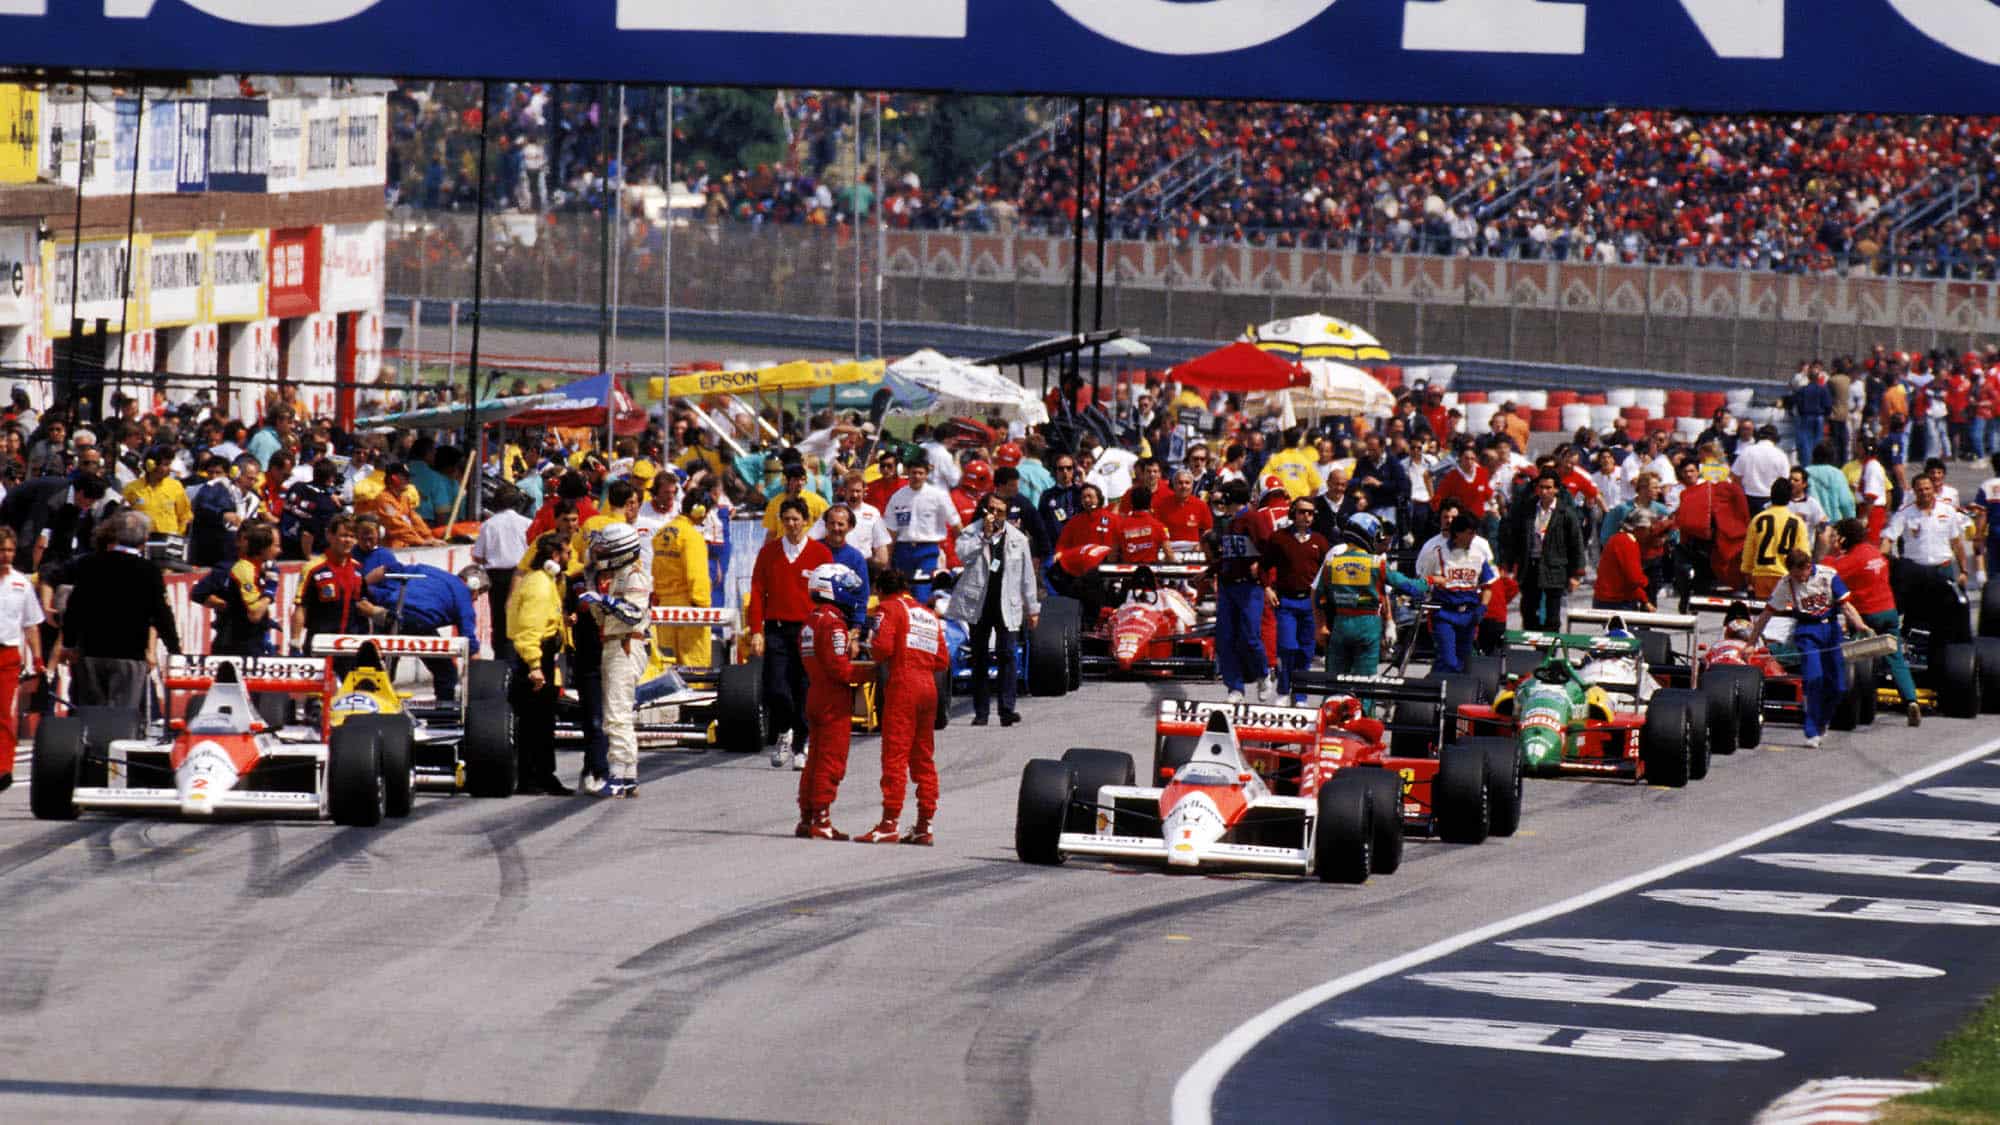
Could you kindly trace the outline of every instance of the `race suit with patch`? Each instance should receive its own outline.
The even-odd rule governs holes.
[[[1328,622],[1329,636],[1324,667],[1329,674],[1375,675],[1380,662],[1382,635],[1382,609],[1386,596],[1383,558],[1351,544],[1338,544],[1327,557],[1316,582],[1316,597]]]
[[[584,599],[596,621],[602,640],[602,725],[607,742],[608,776],[614,780],[635,781],[638,768],[638,749],[635,718],[639,677],[648,660],[647,636],[652,582],[636,562],[595,576],[596,589]]]
[[[934,757],[933,728],[937,704],[935,671],[945,666],[944,631],[939,619],[905,593],[880,602],[872,633],[871,652],[886,673],[882,711],[882,790],[885,821],[899,818],[909,780],[915,779],[919,817],[927,819],[934,814],[940,792]]]
[[[810,749],[800,781],[798,800],[802,814],[809,818],[815,810],[829,808],[834,802],[847,765],[851,733],[853,668],[848,645],[848,624],[840,606],[819,601],[801,631],[801,645],[807,676],[806,716]]]
[[[1769,598],[1768,607],[1775,614],[1789,615],[1797,621],[1793,642],[1800,651],[1805,737],[1812,738],[1822,735],[1838,699],[1847,690],[1845,662],[1842,652],[1841,606],[1850,599],[1850,591],[1833,567],[1817,565],[1804,583],[1795,581],[1788,575],[1778,581]]]
[[[1497,573],[1475,539],[1472,546],[1462,550],[1449,547],[1426,554],[1419,564],[1419,576],[1428,583],[1439,606],[1432,619],[1437,651],[1433,674],[1465,671],[1475,628],[1484,611],[1483,591]]]
[[[708,547],[701,530],[685,512],[662,527],[653,538],[652,586],[655,604],[663,606],[708,608],[712,602]],[[670,661],[678,664],[703,666],[711,663],[710,629],[700,626],[661,626],[657,631],[659,643]]]

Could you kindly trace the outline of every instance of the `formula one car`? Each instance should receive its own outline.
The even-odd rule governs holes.
[[[1512,631],[1505,635],[1509,645],[1527,646],[1544,654],[1531,673],[1513,678],[1490,703],[1467,703],[1457,709],[1457,732],[1461,738],[1503,737],[1519,745],[1528,774],[1610,776],[1677,788],[1707,775],[1710,759],[1708,699],[1692,689],[1659,687],[1648,669],[1640,638]],[[1585,654],[1581,664],[1571,662],[1571,652]]]
[[[1158,783],[1140,786],[1130,754],[1085,748],[1071,749],[1060,761],[1036,760],[1026,766],[1017,799],[1016,850],[1025,863],[1059,864],[1072,855],[1160,863],[1176,868],[1254,868],[1317,875],[1322,881],[1355,883],[1399,867],[1406,828],[1464,842],[1482,842],[1493,829],[1489,761],[1478,748],[1446,747],[1439,758],[1399,759],[1387,754],[1381,723],[1361,717],[1354,699],[1347,697],[1319,709],[1163,700],[1156,734]],[[1178,746],[1164,740],[1192,736],[1193,744]]]
[[[1750,644],[1747,625],[1754,612],[1737,597],[1692,595],[1685,600],[1692,611],[1726,614],[1723,638],[1700,648],[1698,660],[1703,692],[1710,697],[1710,708],[1733,707],[1737,715],[1738,746],[1758,746],[1764,721],[1801,725],[1804,718],[1804,692],[1797,650],[1789,645],[1792,621],[1775,615],[1766,629],[1764,643]],[[1891,652],[1892,638],[1870,638],[1842,647],[1849,652],[1848,687],[1827,719],[1830,729],[1846,731],[1873,724],[1878,710],[1877,679],[1887,675],[1886,667],[1878,667],[1878,656]],[[1892,702],[1900,702],[1890,687]]]
[[[171,705],[183,693],[187,717],[165,723],[165,737],[151,737],[145,715],[113,708],[82,708],[76,715],[44,718],[37,730],[30,799],[33,815],[43,819],[73,819],[84,811],[169,814],[198,819],[262,816],[333,820],[342,825],[373,826],[408,809],[411,764],[379,731],[364,725],[335,731],[330,741],[297,727],[280,731],[272,716],[283,712],[284,695],[321,692],[329,679],[329,662],[324,659],[175,656],[169,662],[164,682]]]
[[[476,797],[504,798],[512,795],[517,780],[508,666],[497,660],[470,660],[468,640],[458,637],[326,634],[313,637],[311,653],[331,657],[339,680],[324,694],[320,711],[325,735],[349,726],[371,727],[398,757],[411,760],[414,789],[448,792],[463,790]],[[385,658],[400,655],[452,659],[460,668],[457,696],[422,707],[412,703],[411,694],[396,688]]]
[[[1096,571],[1106,582],[1107,603],[1095,621],[1083,621],[1076,637],[1080,670],[1115,676],[1193,676],[1211,679],[1215,674],[1213,621],[1204,621],[1193,597],[1162,580],[1190,580],[1204,573],[1199,565],[1103,565]],[[1056,647],[1052,639],[1048,646],[1052,658]],[[1031,652],[1031,672],[1036,660]]]
[[[754,752],[764,748],[767,723],[762,696],[762,662],[730,663],[705,668],[674,664],[665,657],[652,633],[648,634],[648,663],[638,682],[636,730],[640,738],[675,743],[697,743],[739,752]],[[735,613],[725,608],[655,606],[650,610],[652,626],[697,626],[721,631],[735,625]],[[558,701],[557,732],[559,738],[580,738],[583,732],[581,701],[573,685],[564,685]]]

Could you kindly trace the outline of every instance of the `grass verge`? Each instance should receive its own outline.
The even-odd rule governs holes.
[[[1972,1018],[1944,1041],[1930,1058],[1916,1069],[1915,1076],[1938,1083],[1935,1090],[1902,1098],[1887,1105],[1880,1120],[1888,1125],[2000,1125],[2000,994],[1993,995]]]

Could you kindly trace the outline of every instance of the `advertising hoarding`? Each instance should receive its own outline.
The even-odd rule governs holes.
[[[0,227],[0,326],[22,326],[36,323],[38,311],[35,304],[34,271],[39,265],[35,232],[30,227]]]
[[[305,133],[304,100],[297,98],[271,98],[268,104],[269,138],[269,170],[267,189],[272,195],[305,190]]]
[[[15,84],[0,83],[0,183],[31,183],[37,179],[42,167],[40,154],[42,139],[40,123],[41,97],[40,92]]]
[[[377,221],[363,224],[330,224],[321,228],[321,279],[318,296],[318,308],[330,312],[357,312],[380,309],[383,299],[385,240],[385,222]]]
[[[211,99],[208,104],[208,190],[213,191],[263,193],[266,189],[269,171],[269,137],[268,104],[262,99]]]
[[[145,257],[146,289],[145,299],[149,327],[177,327],[206,318],[205,284],[207,275],[201,239],[194,233],[185,234],[152,236]]]
[[[269,237],[268,274],[266,307],[268,315],[275,317],[297,317],[309,315],[319,310],[321,277],[321,227],[306,227],[270,231]]]
[[[216,321],[227,323],[262,319],[266,314],[266,232],[260,231],[215,232],[203,236],[208,248],[209,316]]]

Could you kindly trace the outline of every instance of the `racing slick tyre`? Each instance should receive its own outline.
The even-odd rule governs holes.
[[[1686,787],[1691,775],[1691,752],[1695,735],[1690,708],[1674,698],[1675,693],[1670,690],[1655,695],[1646,713],[1640,736],[1640,758],[1646,782],[1673,788]]]
[[[1090,748],[1071,748],[1062,755],[1061,761],[1071,767],[1074,777],[1073,799],[1066,818],[1067,832],[1090,833],[1096,830],[1096,805],[1100,788],[1104,786],[1130,786],[1134,784],[1136,768],[1132,756],[1124,752]]]
[[[82,761],[78,771],[77,784],[82,787],[100,787],[108,784],[108,755],[111,742],[120,739],[135,739],[144,737],[144,721],[140,712],[117,706],[93,705],[73,708],[71,715],[81,721],[84,733]]]
[[[1933,666],[1939,706],[1947,717],[1968,719],[1977,717],[1981,710],[1980,675],[1977,651],[1971,643],[1944,644]]]
[[[253,696],[253,708],[269,730],[275,732],[283,729],[291,724],[293,713],[292,699],[288,695],[274,692],[260,692]]]
[[[1474,655],[1469,658],[1464,678],[1470,681],[1472,688],[1472,703],[1489,703],[1498,696],[1507,672],[1506,660],[1496,656]]]
[[[397,818],[408,816],[413,806],[413,733],[411,721],[406,715],[356,715],[345,720],[342,728],[360,726],[376,730],[385,786],[385,812],[388,817]]]
[[[1385,769],[1370,769],[1362,772],[1372,789],[1373,838],[1372,842],[1371,871],[1376,874],[1393,874],[1398,870],[1403,854],[1404,835],[1402,811],[1403,803],[1403,786],[1401,778],[1395,772]]]
[[[936,702],[933,724],[933,730],[944,730],[949,726],[952,701],[953,678],[948,667],[934,671]]]
[[[1181,736],[1159,736],[1156,741],[1154,760],[1153,781],[1149,784],[1162,785],[1192,759],[1198,739]]]
[[[1395,728],[1389,732],[1390,753],[1396,757],[1432,758],[1439,749],[1436,733],[1442,718],[1448,738],[1455,718],[1457,704],[1470,686],[1458,678],[1447,680],[1447,702],[1442,704],[1413,701],[1395,703]],[[1453,684],[1461,685],[1455,691]]]
[[[1973,642],[1978,664],[1982,711],[1989,714],[2000,712],[2000,638],[1980,637]]]
[[[494,706],[469,709],[459,755],[464,768],[464,788],[474,798],[507,798],[513,794],[517,781],[518,765],[513,739],[512,709]]]
[[[1368,780],[1354,773],[1344,772],[1336,776],[1318,792],[1316,825],[1313,846],[1314,871],[1321,882],[1360,884],[1367,880],[1372,868],[1375,832],[1373,790]]]
[[[74,797],[85,755],[85,726],[81,719],[73,716],[45,716],[40,721],[34,741],[33,758],[34,769],[30,779],[30,807],[35,818],[49,820],[72,820],[80,814]]]
[[[1708,700],[1697,691],[1685,689],[1669,689],[1656,694],[1651,706],[1659,706],[1661,696],[1667,696],[1688,711],[1689,780],[1702,780],[1708,775],[1712,761],[1709,739],[1710,725]]]
[[[1023,862],[1042,865],[1060,865],[1065,858],[1059,847],[1059,837],[1064,830],[1076,781],[1075,772],[1068,763],[1038,758],[1028,763],[1024,770],[1018,793],[1015,844],[1017,854]]]
[[[1478,748],[1485,758],[1486,780],[1490,835],[1497,837],[1510,837],[1518,830],[1522,812],[1525,766],[1522,749],[1514,739],[1496,737],[1481,737],[1466,739],[1461,745]]]
[[[1706,742],[1710,754],[1731,755],[1738,749],[1738,723],[1736,701],[1737,684],[1731,679],[1717,679],[1711,674],[1702,678],[1693,691],[1703,698],[1706,722]]]
[[[1671,666],[1673,662],[1672,638],[1667,633],[1641,628],[1637,633],[1641,648],[1641,654],[1646,664],[1650,667],[1663,669]]]
[[[1738,665],[1723,665],[1710,668],[1702,674],[1701,689],[1710,695],[1711,711],[1728,699],[1727,709],[1733,716],[1734,736],[1727,740],[1728,750],[1711,736],[1711,752],[1716,753],[1731,753],[1740,748],[1754,748],[1761,740],[1763,691],[1763,677],[1760,669]]]
[[[722,749],[741,753],[760,752],[765,746],[768,721],[762,701],[762,661],[746,663],[724,665],[719,672],[716,697],[717,743]]]
[[[1876,719],[1878,708],[1878,665],[1875,658],[1869,657],[1856,662],[1851,673],[1856,694],[1858,726],[1872,726]]]
[[[1849,732],[1855,730],[1860,724],[1860,695],[1856,666],[1850,663],[1847,669],[1848,687],[1836,701],[1827,721],[1828,728],[1835,731]]]
[[[326,781],[330,814],[335,823],[346,826],[369,827],[379,825],[385,814],[387,789],[382,768],[379,731],[368,727],[356,728],[344,725],[333,732],[329,747]]]
[[[1074,624],[1073,616],[1057,616],[1053,599],[1045,608],[1029,637],[1028,686],[1031,695],[1055,697],[1064,695],[1070,690],[1069,673],[1069,646]]]
[[[507,662],[499,660],[474,660],[469,663],[469,669],[466,679],[466,692],[469,705],[487,701],[503,701],[508,697],[510,686],[510,668]]]
[[[1440,765],[1432,786],[1432,803],[1438,837],[1449,843],[1482,844],[1493,831],[1487,754],[1480,748],[1467,742],[1444,747],[1440,757]]]
[[[1979,637],[2000,638],[2000,577],[1990,579],[1982,589],[1978,627]]]

